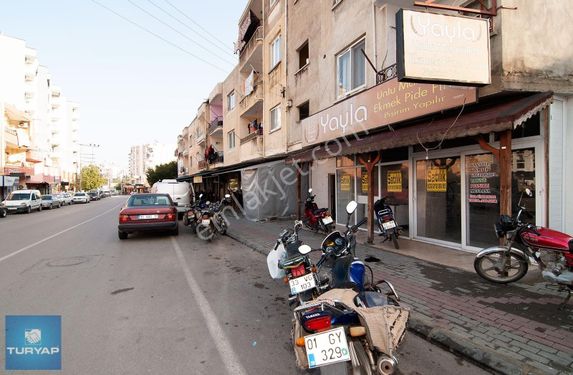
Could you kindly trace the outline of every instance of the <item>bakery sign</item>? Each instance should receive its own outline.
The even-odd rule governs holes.
[[[392,79],[338,103],[301,121],[303,136],[303,146],[312,145],[342,137],[355,135],[373,129],[410,119],[475,102],[477,98],[476,89],[472,87],[454,86],[442,84],[425,84],[406,82],[400,82],[396,79]]]

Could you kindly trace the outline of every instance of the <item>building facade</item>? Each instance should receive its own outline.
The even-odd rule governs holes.
[[[397,64],[401,56],[397,20],[399,9],[424,10],[406,1],[336,0],[312,1],[290,0],[250,1],[239,21],[239,38],[235,46],[240,63],[222,83],[224,164],[211,169],[205,164],[180,175],[208,187],[235,189],[259,208],[255,219],[297,213],[306,187],[313,187],[319,206],[331,209],[339,224],[346,221],[344,207],[350,199],[359,202],[357,221],[366,216],[372,217],[372,202],[387,195],[406,237],[471,251],[497,242],[491,227],[500,213],[510,213],[525,188],[535,190],[535,197],[525,200],[537,223],[573,234],[573,198],[566,188],[573,180],[571,143],[573,139],[573,62],[571,50],[562,46],[571,44],[572,27],[564,15],[565,3],[556,0],[523,2],[504,0],[494,2],[442,1],[428,3],[426,12],[486,19],[489,36],[484,36],[489,46],[490,81],[486,84],[470,86],[452,82],[399,82]],[[277,199],[296,203],[267,209],[264,203]],[[295,179],[277,179],[275,173],[288,175],[294,170]],[[436,24],[432,30],[437,36],[446,26]],[[442,6],[467,7],[464,11],[446,9]],[[256,185],[264,194],[250,194]],[[273,171],[275,163],[288,172]],[[374,226],[364,226],[372,238]],[[474,62],[468,53],[467,65]]]
[[[148,169],[152,169],[161,164],[165,164],[176,160],[174,152],[176,148],[171,145],[154,142],[155,143],[132,146],[129,153],[128,172],[132,184],[139,184],[149,186],[147,180],[146,173]]]
[[[45,192],[68,190],[75,184],[77,178],[79,154],[78,136],[79,122],[79,105],[67,100],[62,94],[60,89],[54,85],[48,69],[40,64],[35,50],[26,46],[25,41],[0,34],[0,108],[1,112],[0,121],[1,132],[0,145],[2,152],[0,159],[0,174],[3,178],[2,194],[6,195],[10,191],[20,187],[35,188]]]

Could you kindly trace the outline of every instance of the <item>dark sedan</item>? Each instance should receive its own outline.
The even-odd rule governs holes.
[[[119,239],[127,239],[129,233],[149,231],[166,231],[170,232],[174,235],[178,235],[178,228],[176,204],[173,203],[169,195],[165,194],[135,194],[130,196],[125,207],[121,210],[119,215],[118,234]]]

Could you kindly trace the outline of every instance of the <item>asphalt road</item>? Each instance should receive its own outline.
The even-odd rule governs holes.
[[[297,374],[290,344],[290,310],[285,300],[287,287],[268,278],[265,257],[226,237],[217,238],[210,243],[202,242],[180,223],[180,236],[136,235],[123,242],[117,239],[117,214],[126,197],[112,197],[101,201],[30,214],[10,215],[0,221],[0,364],[0,373],[4,370],[5,354],[4,329],[4,315],[62,315],[62,374]],[[409,333],[399,353],[400,374],[482,374],[486,372]],[[35,371],[20,372],[31,375]]]

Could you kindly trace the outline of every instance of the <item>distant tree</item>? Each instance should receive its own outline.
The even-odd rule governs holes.
[[[177,176],[177,161],[173,161],[168,163],[164,164],[157,165],[155,168],[147,170],[146,175],[148,183],[151,187],[155,182],[165,179],[175,179]]]
[[[98,166],[91,165],[84,167],[81,171],[81,190],[91,190],[99,188],[106,182],[106,179],[102,176],[101,171]]]

